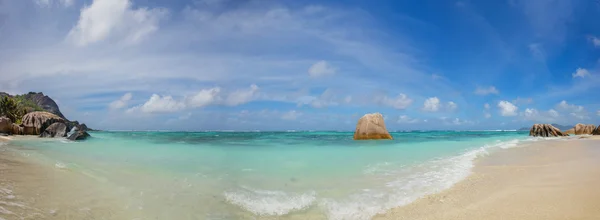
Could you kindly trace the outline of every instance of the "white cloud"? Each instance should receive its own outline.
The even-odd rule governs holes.
[[[580,106],[572,104],[569,104],[565,101],[567,100],[564,100],[557,104],[557,108],[560,110],[567,111],[580,112],[582,112],[586,109],[582,106]]]
[[[552,123],[556,122],[559,116],[560,116],[558,112],[552,109],[549,110],[545,112],[541,112],[536,109],[532,108],[528,108],[524,110],[521,114],[524,120],[537,122],[548,123]]]
[[[386,96],[382,97],[380,101],[379,102],[384,105],[392,107],[396,109],[405,109],[412,104],[413,100],[407,97],[409,96],[406,95],[401,93],[395,98],[390,98]]]
[[[432,97],[425,100],[424,105],[422,109],[425,111],[435,112],[439,110],[440,108],[440,100],[436,97]]]
[[[165,96],[161,97],[160,95],[153,94],[147,102],[142,105],[131,108],[127,110],[128,113],[132,113],[138,111],[138,110],[144,113],[165,113],[176,112],[182,110],[186,108],[186,106],[184,102],[177,101],[172,98],[174,97],[169,96]]]
[[[110,110],[114,110],[121,109],[127,106],[127,104],[132,98],[132,94],[130,93],[126,93],[118,100],[116,100],[112,102],[109,104],[109,108]]]
[[[336,68],[335,68],[330,65],[325,61],[318,61],[309,68],[308,72],[311,77],[317,77],[334,75],[337,71]]]
[[[551,108],[548,112],[551,117],[555,117],[555,118],[560,116],[560,115],[556,110],[552,109]]]
[[[498,94],[499,94],[499,91],[493,86],[489,86],[488,88],[478,87],[477,88],[474,93],[478,95]]]
[[[221,99],[219,97],[221,90],[220,86],[208,89],[204,89],[200,91],[188,99],[187,102],[190,107],[193,107],[197,108],[207,106],[213,104]]]
[[[451,101],[447,103],[446,107],[448,111],[453,111],[457,109],[458,108],[457,104]]]
[[[288,120],[295,120],[303,114],[294,110],[290,110],[292,111],[289,111],[285,113],[281,116],[281,119]]]
[[[600,47],[600,38],[599,38],[595,36],[590,36],[589,39],[595,47]]]
[[[397,123],[404,124],[411,124],[419,122],[419,119],[408,117],[410,116],[405,115],[401,115],[401,117],[400,115],[397,121]]]
[[[571,112],[569,114],[569,115],[577,119],[590,119],[589,114],[585,109],[583,106],[573,105],[575,104],[570,104],[565,100],[564,100],[557,104],[556,108],[561,111]]]
[[[490,109],[490,105],[487,103],[485,103],[484,106],[484,108],[489,110]]]
[[[511,103],[507,101],[501,101],[498,103],[498,107],[500,110],[500,114],[503,116],[516,116],[517,114],[518,107]]]
[[[119,41],[123,41],[129,43],[136,43],[159,28],[158,24],[168,13],[166,9],[157,8],[153,9],[144,8],[132,9],[132,3],[128,0],[94,0],[91,5],[83,8],[76,26],[68,33],[68,39],[72,40],[77,46],[84,46],[105,40],[113,36],[120,38]]]
[[[587,69],[579,68],[578,68],[575,73],[572,74],[573,79],[574,78],[578,77],[585,78],[586,76],[589,77],[590,75],[589,71]]]
[[[246,103],[252,101],[255,97],[259,89],[258,85],[252,84],[248,90],[239,90],[229,94],[226,99],[225,104],[230,106],[234,106]]]

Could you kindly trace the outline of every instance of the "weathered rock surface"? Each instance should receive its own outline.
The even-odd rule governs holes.
[[[47,127],[40,135],[40,137],[46,137],[50,138],[59,137],[66,137],[67,135],[67,125],[64,123],[60,122],[56,122]]]
[[[11,126],[11,133],[14,135],[23,135],[24,133],[24,128],[21,126],[17,124],[13,123]]]
[[[8,134],[12,133],[12,123],[10,119],[6,117],[0,117],[0,133],[3,133]]]
[[[91,136],[80,126],[75,126],[69,133],[67,139],[72,141],[83,140],[84,140]]]
[[[47,112],[41,112],[32,112],[25,115],[22,120],[23,132],[24,135],[39,135],[48,127],[53,124],[57,122],[66,123],[66,120],[54,114]]]
[[[529,136],[540,137],[554,137],[567,136],[569,135],[562,132],[557,128],[549,124],[534,124],[530,130]]]
[[[575,135],[575,130],[576,129],[572,128],[570,129],[569,129],[563,132],[566,134],[573,135]]]
[[[66,119],[65,117],[60,111],[58,106],[54,100],[40,92],[41,93],[37,93],[31,92],[29,93],[24,95],[27,100],[30,100],[40,107],[46,111],[56,115],[64,119]]]
[[[596,130],[596,126],[592,124],[584,125],[586,124],[576,124],[573,128],[568,130],[568,132],[572,132],[572,134],[579,135],[587,135],[591,134]]]
[[[600,125],[596,127],[596,128],[592,133],[592,135],[600,135]]]
[[[354,135],[354,140],[360,140],[381,139],[393,139],[387,130],[384,121],[383,116],[379,113],[373,113],[371,114],[366,114],[359,119],[356,128]]]

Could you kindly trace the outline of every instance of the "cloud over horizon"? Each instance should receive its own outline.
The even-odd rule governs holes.
[[[134,123],[136,129],[148,129],[160,126],[166,129],[260,129],[268,127],[259,122],[272,113],[275,123],[270,129],[350,129],[362,113],[383,112],[391,129],[514,128],[536,122],[572,123],[599,120],[598,106],[588,94],[599,89],[598,68],[600,28],[579,34],[577,27],[597,27],[597,21],[583,20],[573,14],[589,3],[582,1],[562,2],[555,4],[527,1],[472,2],[467,5],[443,4],[428,10],[433,16],[411,13],[426,3],[375,2],[370,5],[352,2],[342,5],[331,2],[314,3],[283,1],[181,1],[93,0],[86,2],[67,0],[0,1],[0,91],[15,93],[41,91],[60,101],[61,110],[71,118],[82,120],[93,127],[118,130]],[[396,9],[393,17],[382,7]],[[450,42],[438,33],[451,33]],[[182,121],[195,121],[196,128]],[[490,16],[489,11],[496,11],[498,16]]]

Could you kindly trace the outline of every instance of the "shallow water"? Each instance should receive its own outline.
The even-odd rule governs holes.
[[[139,219],[254,219],[258,218],[297,219],[368,219],[391,208],[407,204],[423,196],[445,190],[470,174],[474,159],[498,149],[518,146],[532,140],[524,132],[474,131],[434,131],[430,132],[402,132],[392,133],[396,140],[378,141],[353,141],[351,132],[92,132],[93,139],[83,142],[73,142],[57,139],[25,139],[12,141],[10,149],[45,167],[72,173],[87,181],[85,188],[79,190],[90,190],[88,202],[102,203],[109,193],[119,211]],[[81,209],[93,209],[93,205],[80,202]],[[76,184],[78,181],[68,181],[63,184]],[[104,216],[93,216],[100,219]]]

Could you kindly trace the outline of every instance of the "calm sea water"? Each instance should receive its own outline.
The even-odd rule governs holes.
[[[516,146],[530,140],[526,132],[472,131],[433,131],[429,132],[393,132],[394,140],[378,141],[352,141],[352,132],[94,132],[90,140],[83,142],[73,142],[57,139],[18,140],[11,144],[17,148],[26,147],[31,158],[41,164],[78,173],[85,178],[92,178],[98,185],[89,187],[104,187],[118,193],[126,204],[122,209],[136,209],[141,218],[158,219],[254,219],[258,218],[305,219],[366,219],[394,207],[405,205],[421,197],[447,189],[470,174],[474,159],[494,151]]]

